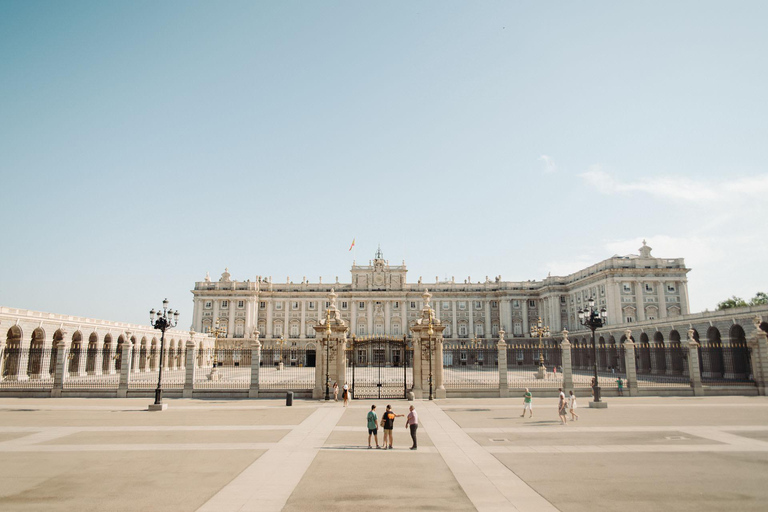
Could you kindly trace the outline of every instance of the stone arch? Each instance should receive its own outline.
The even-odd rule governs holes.
[[[63,330],[59,329],[54,332],[53,337],[51,353],[51,357],[49,367],[49,375],[55,375],[56,370],[56,366],[58,358],[59,348],[59,342],[64,341],[64,335]]]
[[[643,331],[640,336],[640,342],[635,346],[636,356],[636,368],[638,373],[646,374],[651,373],[651,352],[648,334]]]
[[[95,371],[99,341],[98,339],[98,335],[96,332],[92,332],[89,337],[87,348],[86,365],[86,370],[89,374],[93,374]]]
[[[112,335],[108,333],[104,337],[102,348],[102,373],[109,373],[111,366],[111,359],[115,357],[112,352]]]
[[[667,372],[667,366],[669,350],[665,343],[664,336],[661,331],[656,331],[653,335],[653,341],[651,349],[652,355],[652,372],[658,374],[663,374]]]
[[[668,369],[668,373],[670,372],[677,375],[687,374],[687,353],[688,349],[686,344],[681,344],[681,337],[679,331],[674,329],[669,332],[667,344],[670,355]]]
[[[40,375],[42,370],[43,355],[45,340],[45,332],[42,327],[38,327],[33,330],[30,339],[29,354],[26,371],[28,375]]]
[[[725,370],[728,377],[742,379],[752,374],[749,350],[747,346],[746,334],[742,326],[738,324],[735,324],[730,327],[729,334],[729,347],[725,350],[729,351],[730,357],[725,359]]]
[[[72,335],[68,358],[69,358],[68,372],[75,375],[79,372],[80,368],[81,353],[86,349],[83,346],[83,336],[81,331],[77,330]]]
[[[706,336],[706,344],[703,344],[700,350],[701,355],[700,360],[701,371],[703,378],[715,378],[724,376],[724,362],[722,344],[720,332],[715,326],[710,326],[707,331]]]
[[[18,374],[20,359],[20,354],[23,336],[23,332],[20,326],[14,325],[8,329],[6,336],[6,345],[3,356],[3,377],[7,377],[14,376]]]
[[[608,351],[606,345],[605,339],[602,335],[597,339],[598,347],[598,364],[600,368],[607,370],[609,365],[608,360],[609,360]]]

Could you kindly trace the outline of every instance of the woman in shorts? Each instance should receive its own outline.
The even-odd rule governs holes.
[[[574,412],[577,407],[577,405],[576,398],[572,390],[569,393],[568,401],[569,403],[569,411],[571,415],[572,420],[578,420],[578,415]]]

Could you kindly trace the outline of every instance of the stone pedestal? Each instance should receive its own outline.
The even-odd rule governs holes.
[[[148,407],[148,411],[163,411],[167,410],[169,404],[165,403],[161,403],[163,404],[150,404]]]
[[[538,366],[536,375],[536,379],[545,379],[546,377],[546,368],[543,366]]]
[[[589,408],[594,408],[603,409],[608,407],[608,403],[603,401],[599,402],[591,401],[589,403]]]

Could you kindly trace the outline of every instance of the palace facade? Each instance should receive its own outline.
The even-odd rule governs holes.
[[[502,281],[500,277],[472,283],[470,279],[428,282],[408,282],[406,264],[391,265],[379,250],[368,265],[352,265],[350,282],[312,283],[305,278],[299,283],[276,283],[269,277],[257,276],[255,280],[237,281],[226,269],[217,282],[207,278],[196,283],[192,291],[194,298],[193,330],[206,333],[217,327],[222,331],[218,345],[223,348],[240,346],[257,331],[263,340],[288,339],[293,346],[314,346],[315,326],[325,317],[330,291],[336,291],[338,311],[348,327],[350,335],[363,336],[377,335],[397,337],[410,334],[409,329],[421,313],[425,288],[432,294],[432,306],[445,328],[442,336],[447,340],[492,340],[502,328],[508,339],[530,337],[530,327],[540,319],[554,333],[579,330],[578,313],[592,296],[598,307],[605,307],[612,325],[675,318],[689,313],[686,267],[683,258],[658,258],[651,255],[651,248],[644,242],[637,255],[614,256],[567,276],[550,276],[540,281]]]

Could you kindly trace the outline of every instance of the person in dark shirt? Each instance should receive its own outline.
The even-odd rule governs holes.
[[[396,417],[402,417],[402,414],[398,415],[392,411],[391,405],[386,405],[386,411],[382,417],[382,424],[384,431],[384,449],[393,449],[393,436],[394,422]]]

